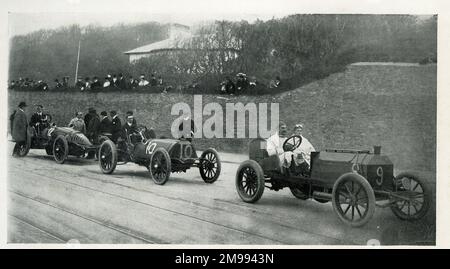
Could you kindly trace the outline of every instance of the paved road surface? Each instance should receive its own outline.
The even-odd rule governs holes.
[[[373,219],[363,228],[351,228],[340,222],[333,211],[331,203],[321,204],[311,200],[301,201],[293,197],[288,189],[277,192],[266,189],[262,198],[257,204],[247,204],[241,201],[235,190],[234,178],[239,162],[246,159],[245,155],[221,154],[223,164],[222,175],[216,183],[210,185],[203,182],[197,169],[193,169],[184,174],[173,174],[164,186],[155,185],[151,180],[146,169],[134,164],[120,165],[112,175],[103,175],[95,161],[73,158],[62,165],[56,164],[51,156],[47,156],[43,150],[31,150],[26,158],[9,158],[8,183],[8,243],[55,243],[78,242],[82,243],[163,244],[195,244],[322,245],[365,245],[372,238],[384,244],[429,244],[434,242],[435,206],[422,222],[414,223],[400,221],[387,209],[377,208]]]

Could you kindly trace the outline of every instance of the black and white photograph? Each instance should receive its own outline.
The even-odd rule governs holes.
[[[154,248],[171,246],[266,247],[306,246],[324,247],[337,246],[382,247],[386,246],[431,247],[449,244],[440,239],[436,228],[439,215],[447,214],[439,204],[439,187],[449,189],[448,178],[439,174],[437,147],[447,139],[439,136],[438,87],[448,87],[438,81],[438,35],[444,15],[434,9],[395,9],[389,12],[342,8],[334,1],[327,12],[322,8],[309,10],[298,1],[262,1],[260,8],[257,1],[210,2],[211,12],[203,1],[175,5],[172,1],[163,8],[156,3],[143,1],[71,1],[37,1],[50,8],[11,7],[6,16],[8,35],[0,41],[6,52],[2,152],[4,160],[5,243],[7,247],[24,246],[88,247],[93,244],[124,247],[143,244]]]

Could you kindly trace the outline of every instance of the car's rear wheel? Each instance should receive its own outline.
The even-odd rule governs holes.
[[[431,203],[431,192],[425,182],[413,173],[407,172],[398,175],[394,180],[394,194],[403,198],[404,199],[397,199],[397,201],[391,205],[392,212],[399,218],[403,220],[414,221],[422,218],[427,213]]]
[[[237,171],[235,183],[237,191],[240,197],[244,202],[251,203],[257,202],[262,196],[264,191],[265,186],[265,182],[264,173],[260,165],[255,161],[251,160],[247,160],[240,165]]]
[[[53,145],[53,155],[56,162],[56,163],[61,164],[63,164],[67,158],[69,150],[68,146],[68,142],[66,138],[62,135],[60,135],[56,137],[56,138]]]
[[[332,194],[332,202],[334,210],[342,221],[350,226],[357,227],[365,225],[370,220],[374,213],[375,209],[375,197],[373,189],[365,178],[355,173],[348,173],[343,175],[334,183]]]
[[[30,148],[30,144],[26,142],[27,143],[22,144],[19,148],[17,153],[18,153],[17,157],[25,157],[29,152]]]
[[[169,155],[167,151],[163,148],[157,148],[153,153],[150,160],[149,169],[151,175],[154,182],[159,185],[162,185],[166,183],[170,176],[171,170],[171,160]]]
[[[293,195],[297,198],[301,200],[306,200],[308,199],[308,195],[298,187],[290,187],[290,190]]]
[[[24,157],[28,154],[31,147],[31,141],[33,134],[31,131],[31,128],[27,128],[27,137],[25,143],[20,146],[18,150],[17,155],[19,157]]]
[[[199,170],[202,178],[206,183],[211,183],[215,182],[218,178],[220,174],[221,170],[221,163],[218,152],[214,149],[210,148],[203,152],[200,158]]]
[[[104,174],[111,174],[115,170],[117,163],[117,149],[115,144],[110,140],[105,140],[100,146],[98,154],[99,156],[99,164],[101,169]]]

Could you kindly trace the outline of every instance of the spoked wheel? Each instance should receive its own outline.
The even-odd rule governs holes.
[[[334,184],[332,194],[332,202],[334,210],[342,221],[347,224],[354,227],[358,227],[366,224],[374,214],[375,208],[375,196],[372,188],[365,178],[355,173],[348,173],[341,176]]]
[[[56,137],[56,138],[53,145],[53,154],[55,161],[59,164],[63,164],[67,158],[69,149],[68,146],[68,142],[66,138],[64,136],[60,135]]]
[[[252,160],[247,160],[240,165],[237,171],[235,183],[237,191],[239,195],[242,200],[248,203],[253,203],[259,200],[263,194],[265,186],[265,182],[264,173],[260,165],[256,162]]]
[[[24,157],[28,154],[30,149],[30,144],[28,143],[24,143],[26,144],[22,144],[19,148],[17,154],[18,152],[17,156],[20,157]]]
[[[32,131],[31,133],[31,128],[27,128],[27,136],[25,144],[22,144],[19,148],[17,154],[18,157],[24,157],[29,153],[31,146],[31,139],[33,135]]]
[[[221,162],[218,153],[215,149],[210,148],[210,149],[205,150],[202,154],[200,158],[199,170],[202,178],[206,183],[211,183],[215,182],[218,178],[220,174],[221,170]]]
[[[171,169],[171,160],[169,155],[167,151],[163,148],[157,148],[153,153],[150,160],[149,170],[153,180],[156,184],[161,185],[165,184],[169,178],[170,177]]]
[[[117,163],[117,149],[115,144],[110,140],[105,140],[100,146],[98,154],[99,158],[98,157],[99,161],[100,168],[104,174],[110,174],[115,170]]]
[[[392,211],[399,219],[411,221],[420,219],[426,215],[431,203],[431,193],[426,183],[413,173],[406,172],[398,175],[394,180],[394,194],[402,198],[395,198],[398,200],[390,206]]]
[[[293,195],[297,198],[301,200],[306,200],[308,199],[308,195],[298,187],[290,187],[290,190]]]

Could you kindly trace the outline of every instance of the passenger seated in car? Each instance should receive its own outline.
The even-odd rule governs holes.
[[[300,124],[296,124],[294,128],[294,135],[298,135],[302,137],[302,141],[300,145],[294,152],[297,152],[302,154],[302,156],[309,166],[310,164],[310,160],[311,152],[314,152],[315,150],[313,146],[309,141],[308,139],[304,137],[302,133],[303,129],[303,124],[299,123]]]

